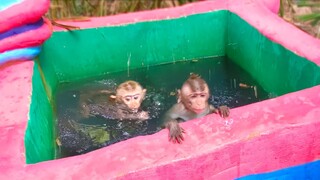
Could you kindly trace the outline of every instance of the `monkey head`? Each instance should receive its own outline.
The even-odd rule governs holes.
[[[209,89],[207,84],[199,75],[195,74],[191,74],[189,78],[187,80],[182,86],[181,90],[178,90],[178,102],[182,102],[186,109],[197,114],[200,114],[205,111],[208,107],[209,106],[208,101],[210,93],[209,94]]]
[[[117,88],[115,97],[114,95],[109,96],[111,97],[111,98],[116,100],[116,102],[126,105],[131,111],[137,111],[139,108],[144,98],[146,91],[146,89],[143,89],[141,85],[138,82],[130,80],[120,84]]]

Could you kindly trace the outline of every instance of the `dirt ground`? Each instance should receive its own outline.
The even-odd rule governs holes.
[[[179,6],[188,3],[194,2],[199,0],[153,0],[155,1],[147,0],[137,0],[133,1],[115,0],[102,1],[96,0],[83,0],[79,1],[61,0],[51,0],[51,4],[49,12],[47,14],[47,18],[54,20],[82,20],[87,18],[85,17],[96,16],[103,16],[129,12],[170,7]],[[320,38],[320,0],[279,0],[282,4],[282,8],[280,8],[280,12],[283,12],[281,16],[287,21],[293,24],[304,31],[315,37]],[[318,13],[318,17],[319,21],[315,25],[311,25],[311,22],[305,22],[298,19],[302,15],[307,15],[313,13]],[[307,2],[312,5],[301,7],[300,8],[297,4],[297,2]],[[80,2],[87,2],[85,3],[78,3]]]
[[[320,0],[317,0],[309,1],[315,3],[313,4],[318,4],[318,6],[314,6],[298,7],[296,2],[298,1],[294,0],[282,0],[283,6],[283,19],[291,23],[296,26],[302,30],[315,37],[320,38],[320,21],[318,21],[315,25],[311,25],[311,21],[303,22],[305,21],[299,20],[299,16],[315,13],[320,13]]]

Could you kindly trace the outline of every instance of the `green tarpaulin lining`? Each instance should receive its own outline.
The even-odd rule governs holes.
[[[254,77],[262,86],[266,90],[277,95],[282,95],[287,93],[297,91],[309,87],[320,84],[320,74],[319,67],[315,64],[297,55],[278,44],[272,42],[261,34],[260,33],[237,16],[233,14],[229,13],[228,17],[228,22],[229,26],[227,36],[226,53],[229,58],[233,60]],[[236,27],[238,28],[231,28]]]
[[[143,22],[119,26],[78,30],[70,32],[54,32],[51,38],[43,45],[43,49],[39,57],[40,67],[34,67],[32,98],[30,117],[26,134],[25,143],[27,154],[27,163],[34,163],[55,158],[54,114],[54,95],[59,83],[72,82],[130,68],[137,68],[197,58],[217,56],[227,56],[248,71],[268,91],[280,95],[320,84],[320,70],[318,66],[284,48],[280,45],[272,42],[243,20],[236,15],[226,10],[222,10],[173,19],[149,22]],[[43,70],[43,80],[40,76]],[[47,83],[44,87],[42,80]]]

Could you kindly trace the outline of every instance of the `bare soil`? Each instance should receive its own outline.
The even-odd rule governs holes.
[[[306,21],[306,22],[299,19],[301,16],[310,14],[315,13],[320,13],[320,6],[316,6],[310,7],[311,6],[305,7],[301,7],[297,6],[297,4],[295,0],[284,0],[282,1],[284,10],[283,11],[283,19],[291,23],[300,29],[317,38],[320,38],[320,20],[317,24],[313,25],[312,25],[311,21]],[[314,0],[310,2],[318,3],[320,5],[319,0]]]

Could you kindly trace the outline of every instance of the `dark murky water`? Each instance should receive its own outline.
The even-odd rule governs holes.
[[[62,84],[56,97],[58,134],[57,143],[59,145],[57,158],[71,156],[85,153],[130,138],[141,135],[153,134],[161,129],[161,117],[176,101],[175,93],[177,88],[180,88],[182,84],[188,77],[191,72],[199,74],[207,81],[211,91],[210,103],[216,106],[226,105],[232,108],[264,100],[269,98],[270,94],[264,91],[262,87],[247,73],[231,61],[223,57],[218,57],[184,62],[180,62],[176,63],[114,73],[105,76],[97,79],[88,81],[71,84]],[[87,93],[94,93],[101,89],[114,91],[117,85],[127,80],[134,80],[139,82],[143,87],[147,89],[147,95],[142,105],[142,109],[147,110],[152,117],[147,121],[119,121],[106,119],[100,116],[85,118],[80,114],[82,110],[79,105]],[[255,87],[242,88],[238,86],[240,83]],[[108,97],[100,97],[102,99]]]

